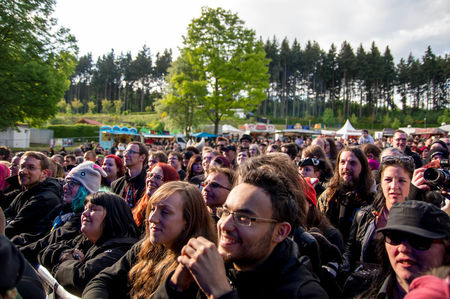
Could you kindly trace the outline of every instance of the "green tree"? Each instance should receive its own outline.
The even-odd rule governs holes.
[[[124,105],[124,102],[120,99],[116,100],[114,100],[113,103],[114,110],[116,114],[121,114],[122,109]]]
[[[105,113],[112,113],[113,107],[113,103],[107,99],[106,98],[101,101],[102,107],[102,112]]]
[[[233,108],[242,108],[246,111],[253,110],[264,100],[269,79],[268,68],[269,61],[265,56],[262,42],[256,40],[254,31],[244,27],[244,22],[235,14],[220,8],[215,9],[204,7],[200,18],[195,19],[188,25],[188,32],[183,41],[185,54],[193,57],[192,61],[200,63],[201,70],[204,74],[207,84],[206,88],[208,93],[202,100],[202,109],[210,120],[214,123],[215,132],[217,134],[220,121],[224,116],[230,116],[234,114]]]
[[[91,113],[95,113],[96,109],[96,105],[94,101],[89,101],[88,104],[88,111]]]
[[[324,111],[322,118],[323,123],[327,125],[327,127],[332,126],[334,126],[335,122],[335,117],[332,109],[330,108],[326,108]]]
[[[204,73],[200,67],[202,65],[192,60],[194,57],[189,55],[183,50],[180,56],[169,69],[167,93],[165,97],[156,102],[156,111],[161,115],[164,122],[169,129],[180,129],[184,131],[187,136],[200,121],[200,109],[201,101],[207,94],[206,87],[207,83],[204,79]]]
[[[41,0],[29,1],[10,0],[1,2],[0,9],[0,101],[1,105],[0,118],[0,129],[4,129],[10,126],[14,126],[19,122],[27,122],[31,125],[37,125],[55,115],[58,110],[57,104],[64,95],[70,84],[69,78],[75,67],[75,57],[77,50],[74,37],[64,28],[58,28],[55,20],[51,17],[55,4],[55,0]]]
[[[59,110],[59,112],[60,112],[64,113],[66,110],[67,103],[66,103],[65,99],[61,99],[57,104],[57,106]]]
[[[83,107],[83,105],[79,99],[76,98],[72,101],[71,106],[74,110],[76,115],[77,114],[79,113],[79,109]]]

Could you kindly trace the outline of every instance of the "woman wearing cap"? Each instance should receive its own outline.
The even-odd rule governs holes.
[[[64,203],[56,207],[48,216],[52,224],[50,234],[46,236],[41,236],[31,239],[30,237],[21,249],[22,252],[31,263],[36,263],[38,253],[44,248],[50,244],[64,240],[72,239],[79,234],[81,223],[81,214],[84,208],[84,203],[87,196],[99,190],[102,176],[107,176],[101,167],[91,161],[87,161],[73,168],[66,177],[63,188],[64,194]]]
[[[113,181],[121,177],[125,174],[125,168],[122,159],[115,155],[108,155],[103,158],[103,159],[101,163],[101,168],[105,171],[106,175],[106,177],[102,177],[101,186],[100,191],[110,191],[110,186]]]
[[[408,293],[411,282],[429,270],[444,265],[449,265],[450,257],[450,235],[449,216],[434,205],[424,202],[412,200],[396,204],[392,207],[389,218],[385,227],[378,230],[383,238],[380,243],[380,253],[381,271],[376,280],[369,291],[361,295],[361,298],[402,298]]]
[[[112,193],[98,192],[89,196],[86,200],[81,219],[81,233],[73,239],[55,243],[46,247],[39,255],[39,262],[48,269],[65,289],[79,297],[87,283],[103,269],[113,264],[127,252],[138,240],[139,232],[133,221],[131,212],[125,201],[120,197]]]
[[[145,222],[146,232],[146,238],[134,246],[118,261],[112,266],[105,269],[90,282],[83,293],[83,298],[150,298],[157,289],[178,266],[177,257],[181,254],[181,250],[190,238],[201,236],[216,243],[216,234],[212,218],[208,211],[198,188],[186,182],[167,182],[152,195],[147,206]]]
[[[384,227],[389,216],[390,210],[393,204],[405,201],[408,195],[412,176],[414,169],[414,162],[412,158],[408,156],[387,156],[382,159],[380,167],[380,183],[376,197],[373,204],[359,210],[354,218],[343,256],[344,262],[341,268],[343,274],[346,275],[352,273],[344,287],[344,295],[356,295],[358,291],[362,291],[370,281],[373,276],[364,277],[364,281],[359,281],[361,271],[372,271],[374,274],[378,266],[376,246],[376,241],[382,238],[381,234],[376,234],[375,229]]]
[[[137,226],[144,230],[145,226],[143,225],[145,214],[149,200],[149,199],[156,191],[159,188],[164,184],[171,181],[178,181],[179,177],[178,172],[172,166],[161,162],[157,162],[159,163],[154,164],[151,169],[147,172],[146,185],[146,191],[137,205],[133,210],[133,217],[135,221]]]

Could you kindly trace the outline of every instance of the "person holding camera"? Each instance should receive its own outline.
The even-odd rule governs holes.
[[[449,152],[442,148],[434,148],[429,153],[427,158],[428,164],[415,170],[412,178],[410,191],[408,196],[408,200],[418,200],[431,203],[441,208],[448,205],[450,195],[450,186],[449,159]]]

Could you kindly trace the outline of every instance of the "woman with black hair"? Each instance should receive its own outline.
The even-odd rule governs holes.
[[[79,296],[88,282],[103,269],[113,264],[138,241],[139,232],[135,224],[129,207],[122,198],[112,193],[99,192],[87,197],[81,219],[81,233],[72,240],[53,244],[45,248],[38,257],[40,263],[49,269],[61,285],[69,291]]]

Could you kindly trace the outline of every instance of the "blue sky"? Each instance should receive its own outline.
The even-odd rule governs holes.
[[[355,51],[361,42],[367,51],[374,40],[382,53],[388,44],[397,63],[402,56],[406,59],[410,52],[417,58],[421,58],[429,44],[436,55],[450,54],[450,0],[317,0],[313,1],[295,0],[169,0],[161,1],[145,0],[58,0],[54,16],[58,19],[58,24],[69,28],[78,40],[81,55],[92,52],[94,59],[114,49],[116,54],[130,51],[134,57],[145,43],[153,54],[171,47],[177,57],[177,48],[182,46],[182,35],[186,34],[187,27],[191,20],[200,16],[202,6],[221,7],[238,14],[245,24],[265,40],[275,35],[281,40],[286,36],[291,43],[296,38],[303,47],[308,40],[315,40],[327,52],[332,42],[339,48],[344,40],[349,41]]]

